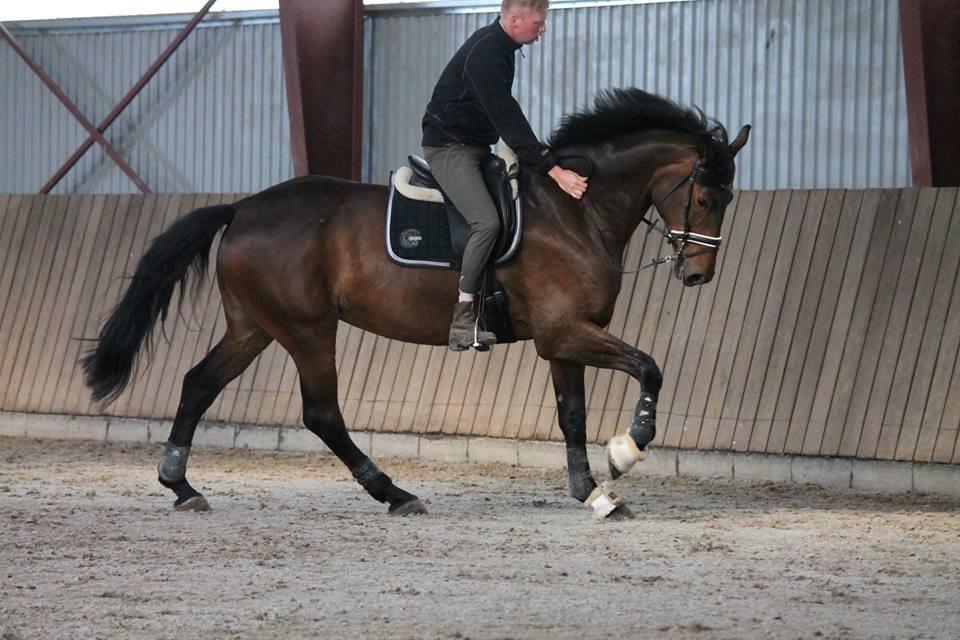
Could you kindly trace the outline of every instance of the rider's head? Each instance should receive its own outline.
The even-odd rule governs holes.
[[[506,33],[518,44],[531,44],[546,32],[546,16],[549,5],[549,0],[501,0],[501,22]]]

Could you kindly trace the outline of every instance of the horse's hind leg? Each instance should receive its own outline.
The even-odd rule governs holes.
[[[169,439],[165,446],[158,468],[159,481],[178,495],[174,506],[179,510],[209,510],[208,502],[186,481],[186,469],[191,445],[197,425],[201,417],[228,383],[241,374],[252,361],[273,339],[252,321],[242,328],[236,322],[232,323],[226,334],[214,348],[184,377],[180,401]]]
[[[293,356],[299,370],[303,403],[303,419],[306,427],[322,439],[327,446],[349,469],[354,477],[372,497],[381,502],[389,503],[389,513],[395,515],[424,514],[426,509],[417,497],[395,486],[389,477],[376,466],[371,459],[354,444],[346,428],[337,400],[337,380],[335,362],[335,338],[336,324],[329,329],[307,341],[309,347],[295,352]]]

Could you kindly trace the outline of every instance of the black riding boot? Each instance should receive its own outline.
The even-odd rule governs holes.
[[[473,302],[458,302],[455,308],[449,335],[449,348],[454,351],[463,351],[478,344],[484,347],[488,347],[496,343],[496,337],[494,333],[482,330],[479,328]]]

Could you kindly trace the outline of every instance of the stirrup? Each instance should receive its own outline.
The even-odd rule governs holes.
[[[474,324],[474,332],[472,347],[478,351],[484,352],[489,351],[492,344],[496,344],[496,336],[491,332],[487,332],[493,336],[494,342],[490,344],[484,344],[479,341],[479,335],[480,331],[479,326],[479,314]]]

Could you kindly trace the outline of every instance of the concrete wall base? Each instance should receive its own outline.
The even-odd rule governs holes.
[[[815,485],[833,489],[851,489],[889,493],[913,492],[960,497],[960,465],[887,461],[658,448],[651,449],[649,459],[640,463],[631,472],[649,475],[723,479],[751,482],[761,481]],[[520,442],[502,439],[375,432],[364,431],[350,434],[362,449],[378,458],[401,458],[453,463],[503,463],[532,468],[564,468],[566,450],[562,444],[549,442]],[[154,420],[114,417],[85,417],[7,412],[0,412],[0,436],[101,441],[120,443],[163,443],[170,426]],[[195,439],[196,447],[208,447],[329,453],[318,438],[302,428],[248,425],[234,426],[221,423],[200,423]],[[605,447],[588,444],[588,454],[595,472],[606,474]]]

